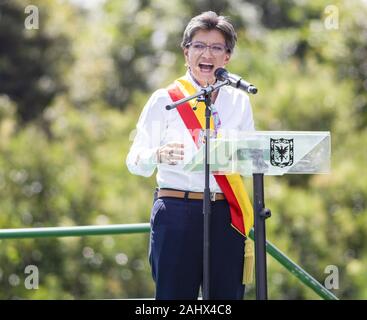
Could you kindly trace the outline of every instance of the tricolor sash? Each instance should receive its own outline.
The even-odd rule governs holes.
[[[228,174],[226,175],[214,175],[215,179],[225,196],[229,204],[231,216],[231,225],[244,236],[248,236],[254,222],[253,209],[243,181],[239,174]],[[183,121],[190,133],[197,147],[199,147],[199,134],[201,130],[205,129],[205,106],[204,102],[196,102],[192,100],[177,107],[177,110]],[[196,90],[190,82],[184,77],[175,80],[173,84],[168,87],[168,92],[173,102],[177,101],[188,96],[195,94]],[[211,116],[210,124],[210,128],[214,130],[214,124],[213,119]],[[197,107],[193,109],[194,105]]]

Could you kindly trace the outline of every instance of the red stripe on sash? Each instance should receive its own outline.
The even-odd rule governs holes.
[[[246,230],[244,224],[242,213],[242,211],[238,202],[237,199],[234,194],[231,186],[228,181],[227,177],[224,175],[214,175],[215,178],[218,184],[225,195],[230,207],[231,218],[232,224],[238,231],[244,235],[246,234]]]
[[[196,145],[198,146],[198,140],[201,127],[201,125],[190,105],[187,101],[176,108],[179,113],[186,126],[189,130],[192,137]],[[184,95],[181,91],[176,85],[173,85],[168,88],[168,92],[173,102],[175,102],[186,97]]]

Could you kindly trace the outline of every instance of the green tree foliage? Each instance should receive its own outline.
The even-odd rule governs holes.
[[[337,0],[331,8],[326,0],[298,1],[288,0],[252,1],[106,0],[102,6],[87,10],[67,2],[33,1],[40,9],[40,30],[24,30],[24,8],[29,2],[19,0],[0,5],[1,16],[0,21],[0,228],[84,225],[148,222],[155,180],[131,175],[124,164],[137,120],[144,104],[153,90],[167,85],[185,71],[180,45],[183,29],[192,16],[209,9],[230,16],[238,32],[238,43],[228,68],[255,83],[259,89],[258,95],[251,97],[256,125],[258,130],[281,130],[330,131],[332,140],[332,172],[328,175],[288,175],[280,177],[265,177],[266,204],[272,211],[272,217],[267,222],[267,238],[322,283],[327,279],[327,266],[337,266],[339,273],[339,288],[332,291],[342,299],[367,299],[367,290],[365,273],[367,233],[367,184],[365,165],[367,161],[366,102],[366,4],[362,1]],[[48,239],[0,240],[0,298],[56,299],[152,297],[154,288],[147,259],[148,251],[148,235],[123,235],[117,236]],[[319,298],[269,257],[268,262],[269,297],[273,299],[315,299]],[[39,268],[40,285],[38,290],[28,290],[24,288],[25,267],[32,264]],[[337,13],[338,23],[335,29],[327,25],[332,17],[330,12]],[[255,298],[254,286],[248,286],[247,299]]]
[[[1,70],[0,79],[0,93],[5,94],[16,102],[17,113],[20,119],[26,122],[37,117],[50,104],[54,97],[64,91],[67,86],[61,78],[72,58],[70,54],[70,43],[62,31],[62,26],[67,20],[67,9],[63,10],[64,16],[58,13],[56,8],[51,1],[35,1],[31,2],[18,1],[7,1],[1,4],[0,9],[1,16],[0,21],[0,66]],[[37,15],[41,24],[38,29],[25,29],[25,19],[32,14],[36,14],[33,10],[25,13],[26,5],[37,5],[38,10]],[[50,20],[54,19],[55,13],[59,19],[59,27],[50,27]]]

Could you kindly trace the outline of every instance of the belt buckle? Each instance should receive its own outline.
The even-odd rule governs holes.
[[[216,199],[216,192],[212,192],[210,195],[211,202],[212,201],[214,201],[215,203]]]

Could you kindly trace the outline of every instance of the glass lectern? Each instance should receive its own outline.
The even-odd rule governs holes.
[[[210,139],[208,161],[212,174],[224,174],[237,173],[243,176],[253,176],[253,195],[255,250],[256,298],[262,300],[267,299],[266,247],[265,219],[271,216],[270,210],[265,208],[264,201],[264,175],[303,174],[325,174],[330,172],[330,132],[273,131],[258,131],[252,132],[224,131],[219,133],[219,138]],[[188,163],[186,163],[184,169],[193,172],[204,172],[205,147],[203,145]]]

